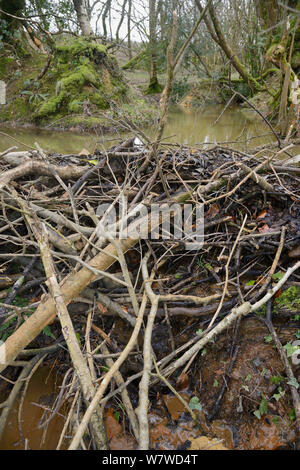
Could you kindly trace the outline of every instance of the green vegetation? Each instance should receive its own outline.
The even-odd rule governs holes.
[[[152,121],[154,116],[153,107],[134,97],[127,85],[115,58],[108,53],[106,47],[86,38],[76,38],[75,40],[59,43],[55,46],[50,64],[42,78],[38,79],[39,71],[45,67],[46,57],[39,53],[32,53],[29,58],[25,56],[22,61],[22,75],[18,74],[18,69],[13,58],[0,57],[0,78],[10,74],[12,79],[8,86],[8,104],[0,109],[0,121],[6,121],[12,119],[22,124],[29,122],[42,126],[55,122],[62,128],[78,127],[82,130],[109,130],[114,126],[113,121],[120,114],[137,123],[147,124]]]
[[[292,286],[284,291],[281,295],[277,298],[275,303],[278,308],[286,308],[290,310],[299,311],[300,309],[300,288],[296,286]]]

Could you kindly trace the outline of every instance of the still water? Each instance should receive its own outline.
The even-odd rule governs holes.
[[[255,146],[274,140],[268,127],[254,111],[244,109],[240,107],[232,107],[226,110],[219,120],[218,119],[223,110],[223,106],[208,106],[198,109],[186,108],[179,106],[173,106],[170,110],[164,136],[167,142],[176,142],[181,144],[192,145],[203,143],[232,143],[238,141],[243,148],[250,146]],[[116,141],[126,137],[126,134],[118,135],[105,134],[80,134],[67,131],[61,132],[57,131],[33,129],[13,129],[0,127],[0,132],[8,133],[11,138],[0,133],[0,152],[16,145],[20,149],[25,149],[37,142],[43,149],[65,154],[78,153],[84,148],[92,153],[97,148],[113,146]],[[155,136],[155,125],[144,131],[150,137]]]

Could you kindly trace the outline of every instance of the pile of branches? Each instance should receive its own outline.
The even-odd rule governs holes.
[[[288,284],[298,282],[300,229],[299,158],[290,156],[290,147],[277,152],[271,147],[247,153],[217,145],[210,149],[164,144],[155,152],[134,137],[108,150],[100,150],[89,156],[47,154],[36,143],[33,149],[21,152],[12,148],[1,154],[0,194],[1,200],[0,229],[1,291],[0,320],[3,343],[0,347],[0,373],[10,366],[23,366],[22,371],[2,409],[0,421],[0,435],[4,429],[9,410],[30,372],[47,356],[67,348],[72,367],[66,376],[54,414],[66,399],[73,399],[58,449],[69,426],[73,426],[73,435],[69,449],[81,447],[103,449],[108,446],[103,423],[103,407],[109,399],[121,394],[130,429],[136,440],[139,449],[149,449],[149,426],[148,419],[149,391],[154,383],[161,382],[175,393],[172,374],[187,370],[205,345],[229,327],[240,323],[242,318],[267,306],[266,322],[281,356],[291,384],[296,380],[292,369],[272,322],[272,303],[275,295]],[[186,243],[194,240],[175,239],[171,221],[169,237],[151,237],[149,215],[138,225],[143,229],[133,237],[123,238],[110,231],[109,216],[112,210],[121,207],[126,197],[128,208],[118,219],[116,226],[119,233],[125,221],[132,227],[141,208],[164,203],[204,207],[204,234],[201,247],[187,252]],[[174,338],[173,317],[186,317],[203,320],[204,330],[200,335],[192,334],[189,342],[179,346]],[[152,341],[154,328],[163,323],[167,325],[170,349],[160,358]],[[112,331],[112,320],[119,316],[130,333],[127,345],[118,343],[118,331]],[[45,346],[39,340],[54,322],[60,326],[60,336]],[[204,286],[219,285],[220,291],[204,298],[192,292],[199,283]],[[300,431],[300,404],[298,390],[290,385],[298,427]],[[139,386],[138,405],[135,409],[128,388],[131,382]],[[78,342],[78,329],[82,330],[82,323],[85,328],[84,346]],[[16,305],[16,296],[27,299],[27,306]],[[187,410],[197,423],[198,417],[184,401]],[[79,418],[77,405],[80,401],[83,415]],[[163,220],[161,215],[154,228],[158,230]],[[274,276],[279,269],[282,274],[275,283]],[[131,368],[122,368],[129,360]],[[95,339],[96,332],[101,337],[100,342]],[[98,211],[105,204],[105,213]],[[259,282],[246,282],[254,278]]]

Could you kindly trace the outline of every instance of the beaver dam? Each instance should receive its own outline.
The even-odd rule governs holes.
[[[36,144],[31,150],[21,152],[12,147],[1,154],[0,280],[1,314],[1,415],[0,422],[1,448],[47,449],[298,449],[300,444],[300,404],[299,389],[300,367],[300,251],[299,158],[292,155],[292,146],[270,144],[247,153],[218,145],[208,150],[200,146],[191,148],[175,144],[163,145],[155,153],[151,143],[133,137],[105,151],[97,151],[92,155],[64,155],[47,153]],[[37,376],[44,385],[40,397],[33,393],[32,384]],[[31,413],[35,413],[35,422],[28,425]]]

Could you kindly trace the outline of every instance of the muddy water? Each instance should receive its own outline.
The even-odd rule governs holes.
[[[220,119],[216,122],[223,110],[223,106],[210,106],[198,109],[175,106],[170,109],[168,122],[165,131],[165,137],[167,141],[176,142],[183,144],[194,145],[199,143],[230,142],[239,141],[243,148],[248,145],[259,145],[271,140],[270,130],[257,114],[250,110],[234,107],[227,109]],[[47,151],[54,151],[65,154],[78,153],[84,148],[92,152],[97,148],[113,146],[115,138],[123,137],[119,135],[81,134],[70,132],[61,132],[48,130],[28,129],[9,129],[0,127],[0,131],[9,135],[7,136],[0,133],[0,152],[14,145],[21,149],[26,149],[26,145],[31,146],[36,142]],[[144,131],[150,138],[155,134],[155,125]]]
[[[49,424],[45,434],[45,428],[39,428],[39,425],[43,423],[45,409],[51,409],[56,396],[59,392],[59,387],[61,380],[59,376],[48,367],[40,367],[32,376],[25,396],[20,414],[19,415],[20,401],[20,397],[17,399],[8,419],[3,437],[0,443],[0,450],[22,450],[26,449],[39,450],[50,450],[56,448],[64,423],[64,416],[57,414]],[[3,402],[6,397],[0,395],[0,402]]]

